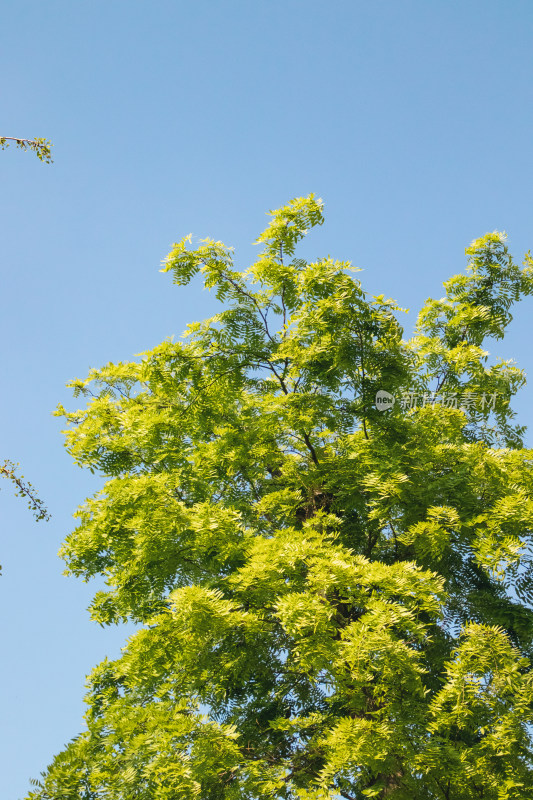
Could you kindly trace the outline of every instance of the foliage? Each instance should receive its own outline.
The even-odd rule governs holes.
[[[0,148],[5,149],[10,146],[10,142],[14,142],[17,147],[24,150],[29,149],[33,151],[41,161],[48,163],[52,163],[51,151],[52,143],[44,138],[29,139],[14,137],[0,137]]]
[[[257,241],[264,247],[248,271],[235,269],[231,249],[208,238],[191,250],[189,236],[174,246],[163,266],[180,286],[199,273],[225,306],[214,318],[189,325],[181,342],[165,341],[135,362],[109,364],[72,383],[75,395],[87,399],[86,409],[56,412],[68,420],[67,447],[76,463],[107,476],[106,485],[77,512],[79,524],[61,548],[69,573],[85,578],[104,575],[108,589],[95,593],[91,616],[103,626],[129,619],[141,625],[118,660],[101,662],[88,679],[86,729],[57,756],[28,799],[190,800],[373,798],[401,800],[514,800],[529,797],[532,781],[533,641],[531,534],[533,523],[531,452],[525,448],[508,401],[524,382],[523,373],[511,362],[489,364],[486,339],[503,337],[513,302],[533,292],[533,262],[528,253],[522,269],[513,263],[502,234],[488,234],[470,245],[468,271],[445,282],[445,297],[425,302],[414,338],[405,342],[393,300],[366,295],[349,264],[324,257],[311,264],[295,256],[298,241],[322,220],[322,202],[311,195],[272,212],[270,224]],[[384,412],[374,406],[380,389],[396,396],[411,389],[432,400],[408,409],[397,402]],[[444,392],[497,397],[493,407],[471,403],[458,408],[443,401]]]
[[[51,517],[46,508],[35,492],[34,488],[30,482],[24,482],[24,475],[17,475],[17,469],[18,465],[8,460],[4,460],[4,463],[0,465],[0,475],[9,480],[16,486],[16,494],[20,496],[25,497],[28,501],[28,506],[33,513],[37,521],[42,520],[47,520]]]
[[[38,523],[42,519],[48,521],[51,516],[43,502],[37,495],[34,488],[29,481],[24,482],[24,475],[17,475],[17,468],[19,465],[14,463],[8,459],[4,459],[4,463],[0,465],[0,476],[12,482],[16,488],[15,494],[19,495],[19,497],[25,497],[28,502],[28,507],[33,514]]]
[[[43,502],[37,495],[34,488],[30,482],[24,482],[24,475],[17,475],[16,469],[19,465],[14,463],[9,460],[4,460],[3,464],[0,464],[0,476],[10,480],[16,487],[16,495],[24,497],[28,500],[28,507],[33,513],[37,521],[44,520],[48,521],[51,516]]]

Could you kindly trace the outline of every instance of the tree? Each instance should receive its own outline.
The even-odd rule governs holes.
[[[509,401],[525,380],[513,362],[489,363],[485,340],[503,338],[513,302],[533,292],[533,261],[527,253],[522,269],[513,262],[501,233],[491,233],[471,243],[467,272],[445,282],[445,297],[424,304],[413,339],[404,342],[393,300],[367,296],[347,264],[326,257],[311,264],[295,256],[298,240],[323,221],[322,202],[310,194],[272,212],[257,261],[245,273],[235,269],[231,249],[208,238],[191,250],[189,236],[174,246],[163,266],[181,286],[199,273],[225,306],[219,315],[189,326],[181,342],[165,341],[137,361],[107,365],[70,384],[88,406],[72,413],[59,406],[68,423],[66,445],[76,463],[107,476],[105,487],[76,512],[80,523],[61,548],[68,572],[86,579],[103,574],[108,590],[97,592],[89,610],[102,626],[128,620],[141,624],[118,660],[102,662],[89,676],[85,730],[59,754],[27,797],[36,799],[184,800],[380,798],[399,800],[508,800],[529,797],[532,784],[533,640],[531,533],[533,522],[531,451],[523,447],[524,428],[515,424]]]

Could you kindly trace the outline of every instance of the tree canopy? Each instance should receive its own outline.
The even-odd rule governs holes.
[[[298,241],[323,221],[323,202],[311,194],[270,213],[257,261],[245,272],[235,268],[232,249],[208,238],[193,246],[190,236],[175,244],[162,267],[182,286],[199,273],[224,306],[209,320],[191,323],[180,341],[167,340],[135,361],[107,365],[70,384],[87,406],[71,412],[57,408],[67,421],[66,448],[78,464],[106,476],[105,486],[77,510],[78,525],[61,548],[68,572],[85,579],[104,575],[107,589],[96,593],[89,612],[102,626],[128,620],[140,624],[119,659],[99,664],[88,678],[86,729],[64,748],[28,795],[29,800],[236,800],[283,799],[510,800],[529,797],[533,779],[531,724],[533,712],[532,451],[523,446],[524,427],[517,425],[509,401],[526,380],[512,361],[490,362],[486,340],[503,338],[514,302],[533,292],[533,261],[528,253],[521,268],[510,257],[503,234],[491,232],[469,245],[467,271],[446,281],[444,297],[424,303],[413,338],[404,340],[398,307],[390,298],[366,294],[349,263],[322,257],[312,264],[297,256]]]

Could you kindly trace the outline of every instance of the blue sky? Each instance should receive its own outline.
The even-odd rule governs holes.
[[[1,485],[0,604],[3,649],[0,672],[3,741],[0,750],[0,794],[8,800],[24,797],[29,782],[82,727],[84,677],[103,656],[117,657],[131,627],[101,629],[89,620],[86,608],[97,586],[63,576],[57,549],[74,526],[73,512],[102,482],[72,464],[62,445],[61,422],[50,414],[59,402],[75,408],[65,382],[109,361],[126,360],[216,311],[216,301],[196,284],[180,289],[157,269],[173,242],[190,232],[235,245],[237,261],[245,268],[256,253],[251,244],[266,224],[265,211],[313,191],[325,199],[326,225],[312,233],[300,252],[311,258],[330,254],[365,269],[359,276],[368,292],[387,294],[412,311],[405,321],[407,335],[423,300],[442,294],[442,281],[465,268],[464,247],[489,230],[507,230],[511,250],[519,261],[532,244],[533,6],[529,0],[392,0],[315,2],[311,0],[195,0],[123,0],[80,2],[26,0],[4,4],[0,32],[0,136],[44,136],[54,142],[53,166],[13,148],[0,152],[1,376],[1,456],[20,461],[54,516],[50,523],[37,523],[6,482]],[[532,372],[531,325],[532,297],[517,308],[508,338],[493,351]],[[522,390],[515,405],[524,424],[530,423],[532,387]]]

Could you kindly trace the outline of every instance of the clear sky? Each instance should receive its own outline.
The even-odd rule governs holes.
[[[13,147],[0,153],[1,375],[1,456],[20,462],[54,515],[51,523],[35,523],[23,500],[13,497],[9,483],[1,484],[0,602],[2,653],[0,664],[1,726],[0,797],[18,800],[56,752],[82,728],[84,677],[105,655],[116,657],[132,628],[100,629],[85,612],[96,585],[63,576],[57,549],[75,524],[71,514],[102,482],[74,466],[62,446],[61,421],[50,415],[58,402],[77,407],[64,383],[108,361],[126,360],[184,329],[187,322],[214,314],[217,302],[196,284],[181,290],[157,269],[173,242],[190,232],[234,244],[239,265],[247,266],[255,251],[251,244],[266,224],[265,212],[312,191],[325,199],[326,224],[310,236],[301,252],[313,258],[330,254],[365,269],[359,276],[369,292],[387,294],[412,311],[404,324],[409,335],[419,306],[429,296],[441,297],[443,280],[465,268],[464,246],[489,230],[506,230],[517,260],[532,245],[533,125],[532,0],[262,0],[89,0],[14,0],[3,4],[0,31],[0,136],[45,136],[53,141],[55,164],[47,165]],[[531,320],[533,297],[517,308],[508,339],[494,351],[532,372]],[[523,389],[515,405],[524,424],[531,423],[532,387]]]

